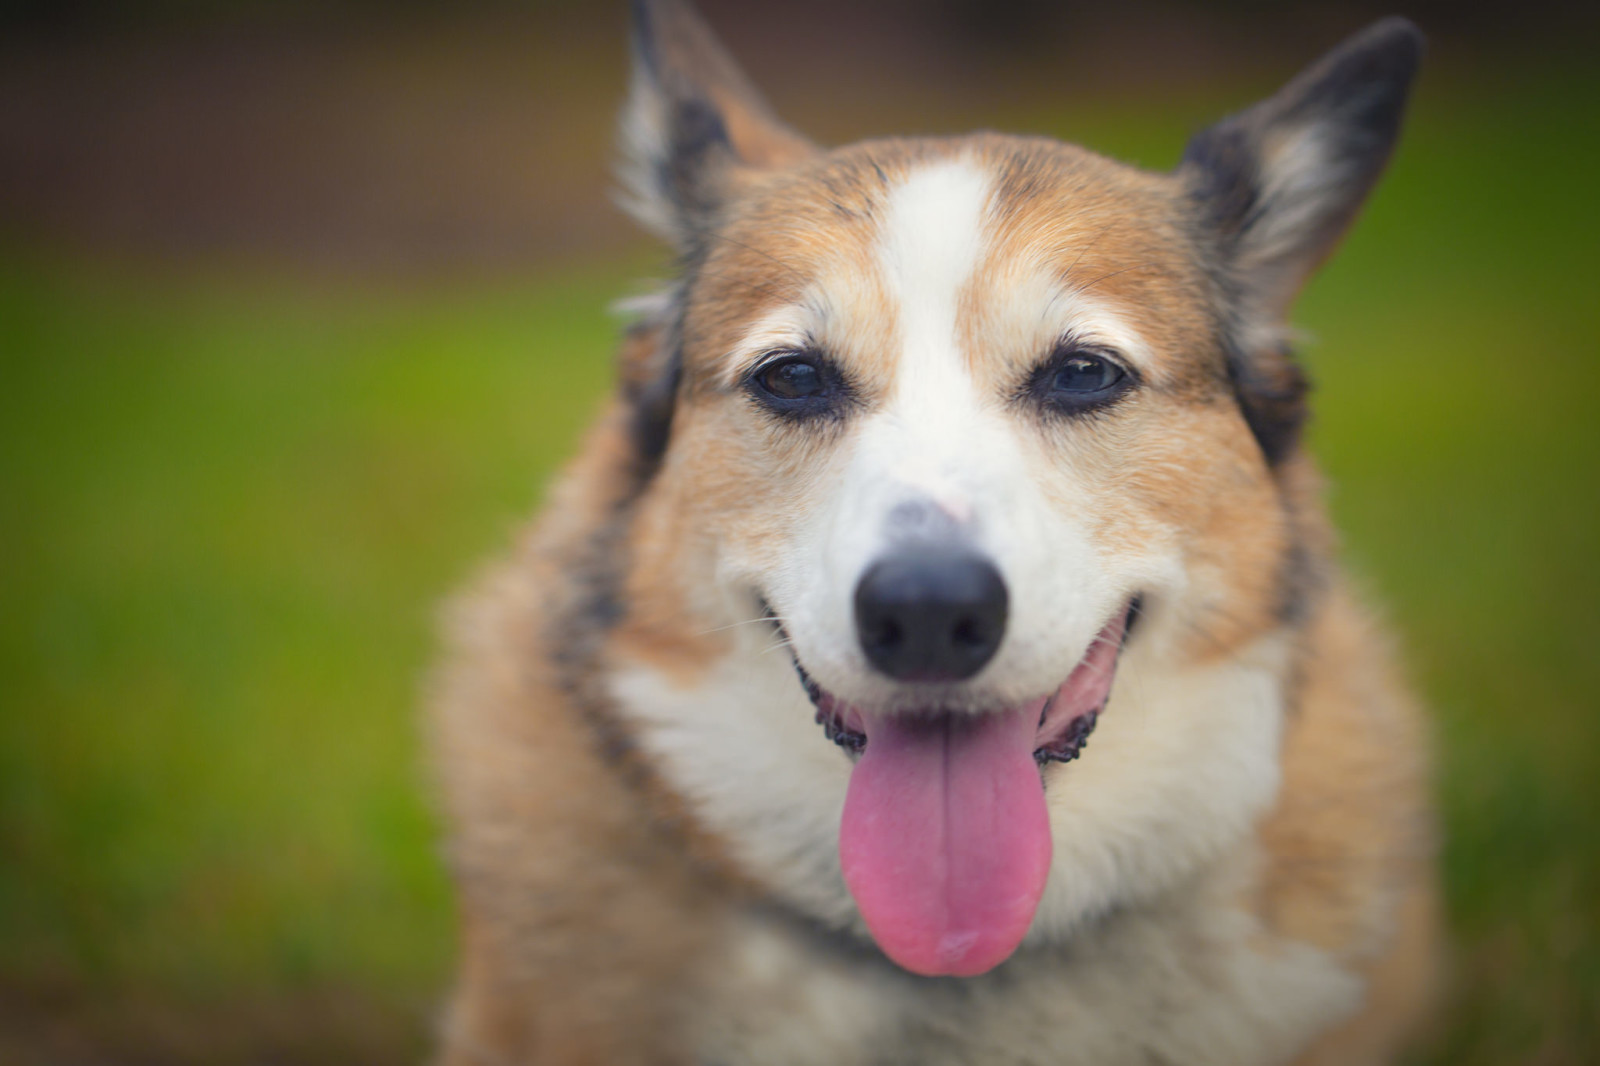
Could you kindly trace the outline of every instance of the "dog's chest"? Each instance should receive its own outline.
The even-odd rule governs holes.
[[[1204,1066],[1243,1066],[1287,1062],[1315,1034],[1354,1011],[1361,997],[1361,982],[1315,949],[1269,938],[1243,914],[1172,903],[1113,918],[1056,950],[1026,952],[991,974],[975,979],[921,979],[898,971],[879,958],[826,943],[806,928],[766,917],[740,916],[711,972],[706,996],[698,997],[690,1030],[697,1034],[696,1060],[711,1066],[846,1066],[852,1064],[923,1066],[1058,1064],[1062,1066],[1147,1066],[1152,1062]]]

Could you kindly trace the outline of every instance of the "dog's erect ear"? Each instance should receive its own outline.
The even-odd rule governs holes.
[[[1383,170],[1398,136],[1408,92],[1422,53],[1423,37],[1408,20],[1388,17],[1345,41],[1268,99],[1203,131],[1190,141],[1178,170],[1220,244],[1225,267],[1240,287],[1246,315],[1280,321],[1308,276],[1331,252]]]
[[[811,144],[780,121],[728,55],[699,15],[685,0],[634,0],[633,71],[630,97],[623,111],[621,126],[623,205],[637,220],[685,252],[691,249],[742,172],[787,166],[816,151]]]

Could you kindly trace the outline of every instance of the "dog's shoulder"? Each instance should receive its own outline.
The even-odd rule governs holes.
[[[613,612],[615,546],[608,533],[632,494],[628,415],[615,406],[603,415],[582,453],[550,490],[549,505],[507,559],[489,568],[445,612],[446,657],[431,681],[428,730],[449,839],[448,859],[460,893],[462,960],[454,1005],[445,1019],[445,1061],[477,1062],[483,1048],[538,1061],[670,1064],[674,1047],[686,1046],[684,1004],[667,989],[688,990],[680,974],[713,937],[720,890],[707,881],[693,855],[660,829],[672,812],[651,809],[647,792],[618,784],[627,736],[585,710],[584,695],[595,683],[597,643]]]
[[[1366,1009],[1346,1026],[1332,1032],[1300,1061],[1306,1065],[1374,1061],[1400,1041],[1407,1028],[1429,1011],[1439,983],[1441,943],[1436,882],[1431,873],[1436,854],[1435,825],[1430,812],[1428,746],[1424,718],[1399,673],[1388,632],[1343,582],[1331,589],[1307,632],[1299,694],[1284,734],[1282,794],[1258,832],[1265,860],[1254,903],[1264,925],[1285,939],[1315,946],[1364,979]]]

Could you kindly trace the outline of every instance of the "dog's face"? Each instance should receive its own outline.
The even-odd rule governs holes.
[[[753,590],[774,610],[809,676],[837,699],[874,712],[931,705],[991,711],[1055,691],[1083,658],[1092,639],[1127,614],[1134,599],[1183,603],[1253,633],[1273,620],[1253,575],[1272,579],[1286,539],[1271,470],[1233,397],[1223,335],[1226,328],[1176,185],[1051,142],[992,137],[930,144],[868,144],[828,155],[757,190],[710,244],[684,305],[684,383],[667,477],[683,478],[686,498],[719,501],[703,515],[726,579]],[[894,584],[929,585],[927,600],[902,619],[892,602],[873,608],[873,595],[916,602],[919,593]],[[919,616],[950,581],[953,606],[924,632]],[[1217,618],[1191,620],[1208,644],[1218,641]]]
[[[1285,486],[1300,418],[1300,380],[1281,343],[1285,305],[1348,222],[1387,157],[1416,55],[1414,30],[1384,23],[1333,54],[1272,100],[1199,136],[1176,174],[1149,174],[1053,141],[998,136],[873,142],[822,153],[774,121],[687,10],[663,3],[643,5],[638,79],[628,119],[640,212],[679,245],[689,266],[656,327],[659,385],[639,417],[656,420],[655,520],[639,546],[646,600],[678,597],[683,616],[740,623],[766,614],[786,645],[794,672],[847,783],[838,842],[843,878],[878,943],[900,964],[922,973],[978,974],[1010,955],[1036,918],[1062,827],[1044,789],[1094,729],[1136,615],[1147,675],[1227,669],[1289,628],[1306,574]],[[1276,736],[1272,716],[1255,714],[1239,760],[1255,765]],[[1238,803],[1259,805],[1273,784],[1268,772]],[[1146,744],[1151,761],[1175,757],[1163,744]],[[675,593],[647,589],[664,569]],[[1171,722],[1168,742],[1197,725]]]

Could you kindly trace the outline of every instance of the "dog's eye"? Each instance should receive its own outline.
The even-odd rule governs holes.
[[[1068,358],[1057,368],[1050,386],[1052,392],[1082,395],[1102,393],[1116,386],[1126,375],[1122,368],[1100,356],[1080,354]]]
[[[824,370],[818,365],[803,358],[798,357],[778,361],[763,368],[757,374],[755,379],[759,386],[774,397],[783,400],[799,400],[820,395],[827,390],[828,383]]]
[[[1023,392],[1051,410],[1066,414],[1074,414],[1108,406],[1124,396],[1137,382],[1136,375],[1111,355],[1065,343],[1035,373]]]
[[[754,369],[746,380],[745,387],[749,395],[772,413],[789,420],[807,420],[814,417],[839,415],[852,399],[852,392],[842,374],[822,354],[812,351],[794,351],[774,354],[768,361]]]

